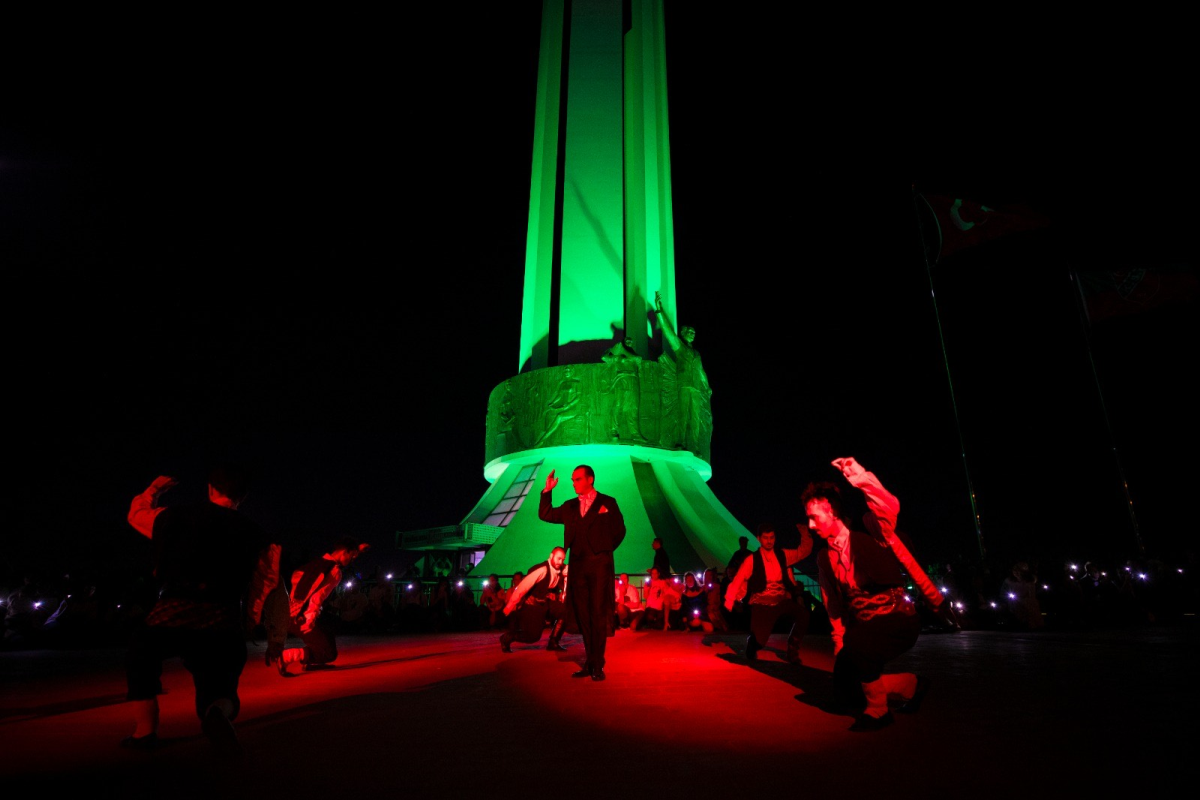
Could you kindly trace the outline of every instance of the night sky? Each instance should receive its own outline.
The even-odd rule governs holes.
[[[245,506],[290,548],[318,552],[344,532],[374,544],[364,567],[394,565],[395,531],[458,523],[483,493],[484,420],[489,391],[517,370],[540,2],[410,10],[406,19],[159,20],[135,29],[112,17],[30,30],[8,71],[15,92],[0,119],[0,255],[7,269],[9,467],[4,496],[10,569],[86,565],[137,557],[142,542],[123,520],[130,498],[162,472],[185,479],[177,499],[200,494],[207,463],[230,454],[256,464],[260,486]],[[901,524],[924,562],[979,557],[968,487],[974,486],[989,558],[1125,558],[1137,547],[1120,479],[1126,479],[1147,552],[1178,559],[1193,551],[1196,336],[1195,305],[1171,304],[1094,325],[1086,338],[1070,268],[1195,262],[1196,172],[1165,81],[1101,95],[1099,72],[1067,94],[1013,71],[956,107],[930,86],[899,103],[920,114],[892,118],[877,95],[799,46],[784,24],[753,33],[699,4],[667,2],[667,38],[679,325],[693,325],[713,391],[712,490],[747,528],[769,519],[786,529],[803,518],[798,496],[808,480],[836,477],[829,460],[853,454],[901,498]],[[990,242],[926,268],[912,190],[1037,211],[1052,224]]]

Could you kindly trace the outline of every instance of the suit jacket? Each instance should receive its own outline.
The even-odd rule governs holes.
[[[580,516],[580,499],[576,496],[556,508],[552,506],[551,491],[543,491],[540,498],[539,517],[543,521],[564,525],[564,544],[570,556],[578,555],[584,558],[605,554],[610,555],[621,544],[626,534],[624,521],[615,498],[598,492],[586,516]]]

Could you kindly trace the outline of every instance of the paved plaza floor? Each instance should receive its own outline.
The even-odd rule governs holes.
[[[254,643],[242,681],[242,712],[235,725],[245,756],[234,764],[215,755],[194,714],[190,678],[178,660],[167,661],[159,749],[151,754],[122,750],[116,742],[131,732],[120,648],[0,652],[0,776],[7,789],[26,784],[35,794],[88,791],[118,798],[258,798],[364,796],[451,798],[548,792],[569,797],[632,797],[643,793],[743,797],[765,792],[838,797],[1073,797],[1092,792],[1162,796],[1192,777],[1197,741],[1196,624],[1190,617],[1176,624],[1129,629],[1061,632],[967,631],[927,634],[891,667],[928,676],[932,687],[918,715],[897,716],[894,726],[870,734],[848,731],[853,718],[830,711],[832,649],[825,635],[805,636],[800,667],[783,661],[784,636],[777,633],[755,663],[743,657],[745,635],[622,630],[609,640],[606,682],[570,678],[583,654],[579,637],[567,635],[565,654],[527,644],[502,654],[495,632],[340,637],[338,668],[285,680],[263,663],[264,646]]]

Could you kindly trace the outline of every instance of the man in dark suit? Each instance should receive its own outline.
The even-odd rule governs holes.
[[[569,554],[570,575],[567,592],[584,644],[586,659],[582,669],[571,675],[577,678],[591,677],[595,682],[604,680],[605,650],[609,621],[614,612],[614,565],[613,552],[622,542],[627,531],[616,498],[596,492],[594,485],[595,471],[589,466],[580,464],[572,473],[572,485],[577,496],[556,508],[552,506],[552,490],[559,483],[552,469],[540,498],[539,518],[544,521],[564,525],[564,542]]]

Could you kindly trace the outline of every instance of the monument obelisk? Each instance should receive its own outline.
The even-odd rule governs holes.
[[[629,533],[615,555],[617,572],[644,573],[653,559],[652,538],[661,537],[677,572],[724,566],[747,531],[709,490],[712,419],[708,384],[690,328],[675,329],[675,286],[663,0],[545,0],[543,6],[518,373],[492,390],[487,409],[484,474],[491,486],[459,527],[493,543],[473,574],[510,574],[538,562],[563,541],[561,527],[539,521],[536,501],[551,468],[563,480],[581,463],[595,468],[597,489],[618,498]],[[555,491],[555,505],[572,496],[567,479]]]

